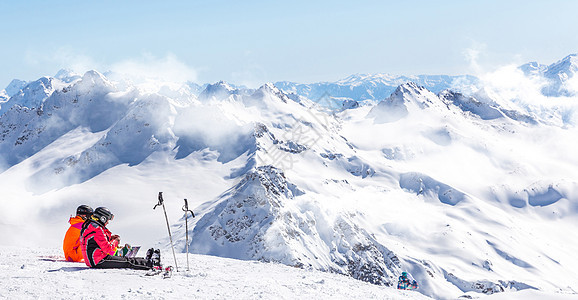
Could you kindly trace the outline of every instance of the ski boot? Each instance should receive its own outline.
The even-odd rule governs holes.
[[[150,271],[146,273],[147,276],[151,276],[159,274],[163,272],[164,271],[160,260],[160,251],[159,249],[153,250],[155,249],[151,248],[147,251],[146,257],[147,263],[151,268],[152,269]]]

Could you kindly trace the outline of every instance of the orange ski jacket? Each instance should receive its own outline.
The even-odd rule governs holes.
[[[66,260],[72,262],[83,262],[83,256],[82,251],[80,245],[80,231],[84,222],[84,220],[79,216],[71,217],[69,221],[70,225],[72,226],[68,229],[64,238],[63,245],[64,255]]]

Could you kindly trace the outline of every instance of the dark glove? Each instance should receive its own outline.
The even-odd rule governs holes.
[[[118,235],[112,235],[111,238],[111,240],[115,240],[116,239],[120,244],[120,236]]]

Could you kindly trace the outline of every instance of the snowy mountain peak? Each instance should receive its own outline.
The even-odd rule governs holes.
[[[368,76],[368,74],[365,74],[357,73],[349,76],[340,80],[336,81],[336,83],[343,84],[347,84],[360,81],[366,79]]]
[[[265,90],[275,92],[273,93],[279,92],[279,89],[276,87],[271,83],[266,83],[260,87],[259,90]]]
[[[64,88],[66,92],[74,87],[79,91],[89,92],[89,90],[94,89],[93,92],[102,88],[109,90],[114,89],[115,85],[105,76],[97,71],[92,70],[85,72],[84,76],[74,75],[72,73],[59,73],[63,76],[62,80],[55,77],[50,77],[51,80],[56,83],[57,87],[56,90],[60,90]],[[68,75],[72,77],[65,77]]]
[[[64,82],[69,83],[70,83],[81,78],[81,76],[73,71],[69,69],[61,69],[55,74],[54,78],[56,78]]]
[[[383,73],[373,74],[366,74],[358,73],[349,76],[336,82],[338,84],[348,85],[353,84],[360,84],[363,82],[371,81],[386,82],[394,80],[397,77],[395,76]]]
[[[539,65],[537,70],[532,70],[532,66],[525,65],[520,68],[527,74],[525,75],[539,75],[546,79],[547,83],[542,89],[542,94],[546,96],[555,97],[565,96],[566,97],[574,96],[577,92],[575,84],[570,81],[578,71],[578,54],[572,54],[546,67]]]
[[[51,77],[44,76],[35,81],[31,82],[25,86],[22,90],[24,92],[29,91],[33,91],[41,89],[45,91],[49,91],[52,87],[54,82],[55,82],[55,79]]]
[[[435,107],[437,111],[447,110],[446,104],[439,98],[429,90],[413,82],[409,82],[401,85],[387,98],[382,101],[369,112],[368,116],[375,119],[376,123],[387,123],[399,120],[405,117],[411,112],[417,112]]]
[[[537,62],[531,62],[518,67],[525,75],[530,76],[538,76],[543,75],[546,70],[547,70],[548,66],[541,64]]]
[[[62,84],[59,80],[51,77],[42,77],[39,79],[29,83],[10,98],[8,102],[4,103],[0,109],[0,115],[8,111],[11,107],[18,106],[30,108],[39,108],[45,100],[56,90],[60,88]]]
[[[567,56],[559,61],[548,66],[548,70],[545,72],[545,76],[550,78],[557,79],[564,81],[568,80],[568,79],[573,77],[576,72],[578,72],[578,54],[572,54]]]
[[[384,100],[385,101],[397,102],[409,104],[412,103],[422,109],[429,107],[438,102],[439,100],[436,95],[424,87],[419,85],[414,82],[409,82],[403,84],[399,86],[396,90],[388,99]]]
[[[467,97],[460,93],[449,90],[445,90],[438,93],[438,97],[445,103],[448,104],[458,102],[464,102],[464,101]]]
[[[89,82],[93,84],[93,85],[97,85],[112,86],[112,83],[102,74],[97,71],[93,70],[89,70],[91,71],[87,71],[82,77],[81,80],[84,82]]]
[[[299,204],[292,201],[296,195],[304,194],[295,185],[289,182],[281,170],[269,165],[264,165],[253,169],[229,192],[222,195],[222,201],[200,219],[194,229],[191,246],[192,252],[242,259],[255,259],[267,262],[277,262],[292,266],[318,269],[348,275],[371,283],[392,286],[395,275],[399,272],[399,260],[395,254],[379,243],[369,234],[355,223],[354,214],[332,217],[306,203]]]
[[[460,93],[449,90],[446,90],[439,93],[438,97],[447,105],[453,104],[465,112],[469,112],[475,115],[484,120],[490,120],[504,117],[504,114],[497,108],[493,106],[489,103],[482,102],[473,97],[464,95]]]
[[[570,54],[559,61],[561,62],[574,65],[574,66],[578,64],[578,53],[573,53],[575,54]]]
[[[218,81],[218,82],[214,84],[210,84],[204,89],[208,92],[216,92],[220,91],[233,92],[235,89],[228,83],[224,81]]]
[[[241,181],[228,193],[222,195],[223,201],[199,220],[193,232],[192,246],[193,252],[215,255],[221,255],[234,258],[271,260],[263,252],[268,248],[263,244],[267,230],[279,214],[279,211],[284,205],[280,198],[292,198],[283,172],[271,166],[261,166],[247,172]],[[221,253],[228,248],[228,244],[236,244],[237,251],[230,253]]]
[[[464,95],[464,94],[450,90],[446,90],[442,91],[437,95],[444,103],[448,104],[452,104],[467,102],[479,102],[473,97]]]
[[[71,84],[63,83],[63,85],[67,87],[63,91],[74,89],[76,93],[81,95],[90,94],[102,94],[110,92],[116,89],[115,85],[110,81],[102,74],[94,70],[90,70],[85,73],[80,79]]]
[[[291,99],[283,92],[271,83],[266,83],[257,90],[252,96],[253,98],[262,99],[268,96],[280,99],[282,102],[287,103],[287,101]]]
[[[406,93],[413,94],[421,94],[426,91],[429,91],[424,87],[419,85],[414,82],[408,82],[401,85],[397,88],[395,93],[399,93],[406,94]]]
[[[203,92],[199,93],[199,99],[211,99],[213,98],[219,100],[227,97],[238,92],[238,90],[234,88],[225,81],[220,81],[214,84],[208,84]]]
[[[10,83],[5,89],[6,93],[9,97],[11,97],[16,94],[28,84],[28,82],[21,80],[17,79],[13,79]]]

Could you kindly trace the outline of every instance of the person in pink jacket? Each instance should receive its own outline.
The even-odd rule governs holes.
[[[93,215],[84,222],[81,231],[81,247],[85,264],[92,268],[127,268],[145,270],[151,269],[155,266],[160,266],[160,253],[158,250],[154,252],[149,250],[152,253],[147,253],[147,258],[137,257],[132,257],[114,256],[117,248],[120,242],[120,237],[111,233],[106,227],[110,221],[114,220],[114,216],[107,207],[99,207],[94,210]]]

